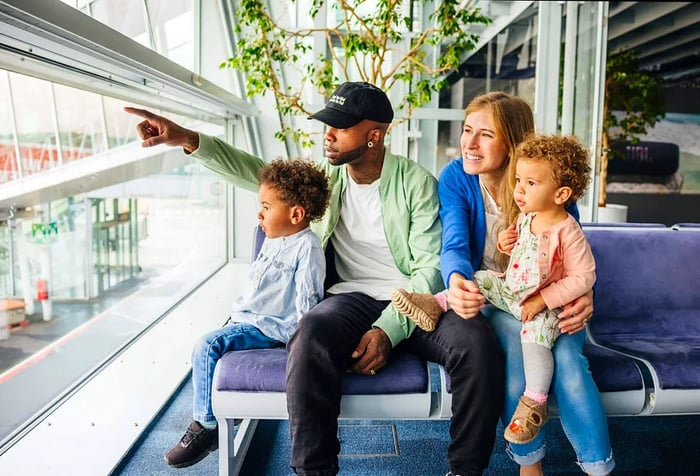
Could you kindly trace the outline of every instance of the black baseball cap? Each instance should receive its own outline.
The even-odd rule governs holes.
[[[393,108],[386,94],[379,88],[367,82],[345,82],[335,90],[323,109],[311,115],[307,119],[316,119],[332,127],[340,129],[347,129],[366,119],[382,123],[391,123],[394,116]]]

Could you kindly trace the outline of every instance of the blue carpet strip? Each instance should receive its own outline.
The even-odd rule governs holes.
[[[339,427],[339,437],[341,441],[340,476],[362,476],[367,475],[390,476],[444,476],[447,470],[446,455],[450,425],[445,421],[343,421]],[[628,418],[616,417],[609,418],[610,433],[617,464],[614,475],[635,476],[700,476],[700,440],[697,436],[700,428],[700,415]],[[112,474],[125,476],[218,475],[218,452],[213,452],[198,464],[189,468],[175,469],[168,467],[163,458],[164,453],[180,439],[191,419],[192,392],[191,383],[188,379],[142,438]],[[288,422],[267,420],[259,423],[240,476],[270,476],[293,475],[289,465],[290,448]],[[575,454],[564,434],[558,419],[552,419],[545,428],[547,432],[547,455],[544,462],[545,473],[549,476],[579,476],[583,474],[575,463]],[[500,436],[497,441],[485,476],[518,475],[518,468],[505,454],[505,441]],[[499,435],[503,431],[499,424]]]

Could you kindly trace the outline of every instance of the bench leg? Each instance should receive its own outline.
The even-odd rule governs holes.
[[[229,418],[223,421],[219,421],[219,476],[237,476],[240,470],[257,426],[258,420],[245,419],[240,424],[237,431],[234,430],[234,418]]]

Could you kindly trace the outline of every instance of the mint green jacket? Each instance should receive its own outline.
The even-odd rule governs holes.
[[[444,288],[441,277],[439,259],[442,229],[438,214],[437,179],[417,163],[402,157],[396,156],[387,151],[385,155],[380,180],[380,196],[382,207],[382,220],[386,239],[397,268],[410,279],[409,291],[434,293]],[[234,147],[220,139],[200,134],[199,148],[190,156],[234,185],[253,191],[258,191],[257,172],[265,164],[261,159]],[[318,164],[328,175],[331,189],[329,207],[322,219],[311,224],[312,230],[317,234],[325,248],[334,230],[339,218],[343,193],[346,187],[347,177],[342,167],[330,165],[324,157]],[[393,346],[410,336],[416,325],[389,305],[373,325],[385,331]]]

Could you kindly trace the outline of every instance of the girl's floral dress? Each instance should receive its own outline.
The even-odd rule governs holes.
[[[473,275],[475,280],[486,299],[500,309],[512,314],[520,320],[521,310],[520,301],[539,285],[539,268],[537,263],[538,247],[538,236],[532,233],[530,227],[534,214],[528,214],[522,221],[517,242],[511,252],[510,260],[505,274],[487,270],[478,271]],[[532,320],[523,324],[521,332],[521,341],[536,343],[551,348],[560,332],[557,326],[560,309],[550,310],[545,309]]]

